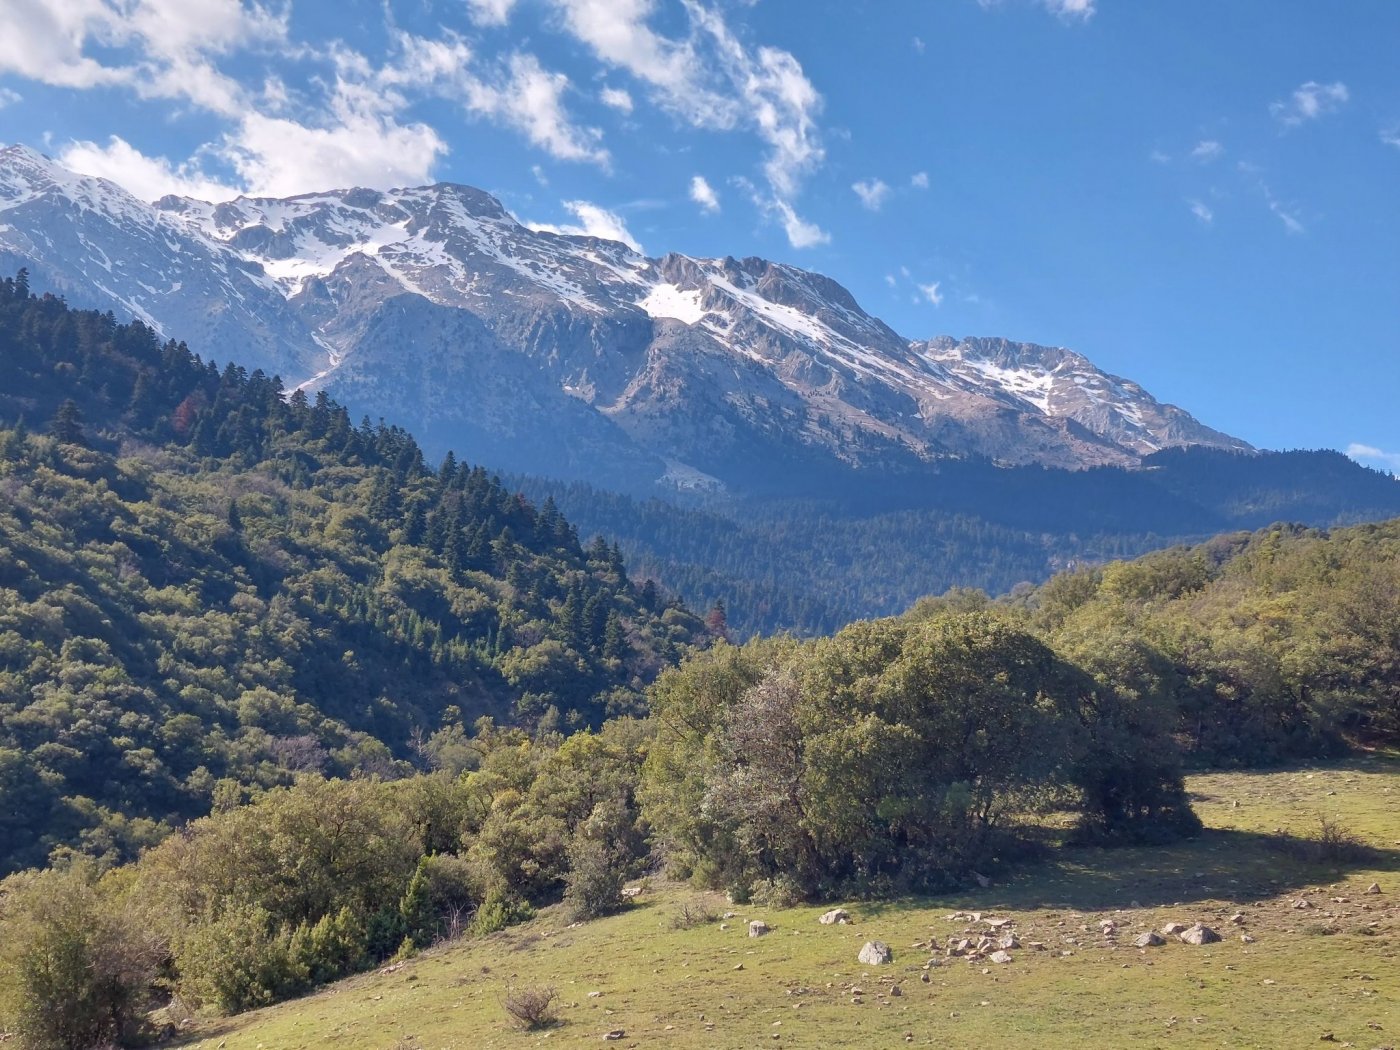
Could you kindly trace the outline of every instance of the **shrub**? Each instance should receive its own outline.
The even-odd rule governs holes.
[[[527,921],[534,916],[534,909],[526,902],[511,899],[499,894],[492,893],[480,905],[470,927],[472,934],[482,936],[502,930],[509,926]]]
[[[0,1027],[10,1026],[29,1050],[83,1050],[109,1042],[125,1043],[139,1035],[163,946],[133,918],[101,897],[93,869],[84,867],[14,878],[0,885],[0,1004]]]
[[[566,880],[565,900],[572,921],[587,921],[614,913],[622,907],[621,891],[625,880],[625,872],[614,850],[606,842],[579,834],[571,844],[568,851],[570,867]]]
[[[687,901],[681,903],[675,910],[671,919],[672,929],[683,930],[710,924],[718,920],[719,914],[717,910],[704,901]]]
[[[233,905],[217,917],[195,925],[177,952],[182,990],[198,1003],[209,1004],[224,1012],[234,1013],[293,995],[307,987],[311,978],[302,952],[293,952],[293,934],[284,928],[275,928],[269,911],[257,905]]]
[[[537,1030],[556,1025],[559,1020],[557,1009],[558,992],[553,986],[538,985],[521,988],[509,988],[502,999],[502,1008],[515,1024],[526,1030]]]

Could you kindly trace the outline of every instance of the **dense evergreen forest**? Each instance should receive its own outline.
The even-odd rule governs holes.
[[[431,469],[408,434],[390,426],[352,423],[341,406],[285,392],[274,378],[202,361],[180,343],[161,343],[149,328],[30,295],[22,278],[0,288],[0,871],[42,863],[57,846],[118,860],[248,788],[289,782],[300,773],[401,775],[414,769],[458,766],[466,729],[482,716],[539,728],[598,725],[606,715],[641,711],[643,687],[688,646],[709,640],[701,621],[628,577],[619,550],[598,540],[585,545],[549,502],[538,508],[479,468],[448,460]]]
[[[1335,451],[1300,451],[1245,454],[1199,448],[1166,450],[1147,457],[1142,470],[1110,468],[1073,472],[1031,467],[1008,469],[973,460],[949,461],[928,476],[858,479],[819,498],[779,501],[696,495],[645,501],[580,484],[521,477],[510,481],[538,500],[550,499],[581,528],[614,537],[633,571],[658,579],[695,609],[725,604],[730,629],[739,637],[785,631],[806,635],[829,634],[855,619],[895,614],[924,595],[955,587],[975,587],[996,595],[1043,582],[1059,570],[1125,558],[1233,530],[1259,528],[1280,520],[1327,526],[1384,519],[1400,513],[1400,484],[1387,474],[1360,466]]]

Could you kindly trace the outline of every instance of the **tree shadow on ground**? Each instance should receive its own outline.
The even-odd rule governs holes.
[[[1166,845],[1125,847],[1060,847],[1041,860],[1011,867],[987,889],[978,888],[930,897],[929,905],[981,909],[1067,909],[1086,911],[1168,906],[1191,901],[1216,900],[1244,903],[1290,894],[1321,883],[1334,882],[1355,873],[1400,871],[1400,850],[1344,842],[1328,844],[1316,837],[1211,828],[1195,838]],[[868,902],[860,907],[864,915],[876,917],[896,902]]]

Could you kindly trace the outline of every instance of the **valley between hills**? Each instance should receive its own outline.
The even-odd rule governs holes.
[[[904,340],[824,276],[759,259],[647,258],[619,243],[526,229],[483,192],[453,185],[208,204],[181,198],[148,204],[20,147],[0,152],[0,257],[17,264],[0,295],[0,840],[0,1030],[31,1050],[218,1039],[218,1045],[416,1047],[598,1041],[712,1046],[1024,1041],[1048,1046],[1116,1040],[1281,1045],[1281,1023],[1350,1042],[1357,1024],[1396,1024],[1365,969],[1393,951],[1394,842],[1385,828],[1400,721],[1400,485],[1331,451],[1256,451],[1065,350],[996,340]],[[1331,995],[1281,1015],[1264,1006],[1302,978]],[[1203,947],[1152,931],[1177,921],[1211,926]],[[828,928],[813,919],[838,901],[857,921]],[[1349,800],[1337,809],[1310,790],[1326,782]]]

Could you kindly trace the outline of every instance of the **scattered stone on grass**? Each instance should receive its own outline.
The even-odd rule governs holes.
[[[991,953],[989,957],[991,962],[999,964],[1005,964],[1013,962],[1013,957],[1006,951],[1002,950],[998,950]]]
[[[1139,948],[1158,947],[1165,945],[1165,938],[1156,932],[1149,931],[1136,938],[1133,943],[1135,947]]]
[[[1171,922],[1161,928],[1160,933],[1165,937],[1178,936],[1189,928],[1186,924],[1175,922]]]
[[[1220,935],[1208,926],[1198,922],[1183,932],[1179,934],[1180,940],[1185,943],[1195,945],[1201,945],[1221,941]]]
[[[847,910],[840,908],[836,908],[828,911],[819,917],[819,923],[823,925],[842,925],[851,923],[851,915]]]
[[[893,951],[882,941],[865,942],[858,956],[858,961],[867,965],[885,965],[893,962]]]
[[[748,922],[748,937],[753,938],[760,937],[765,935],[771,931],[771,927],[764,921],[755,919]]]

